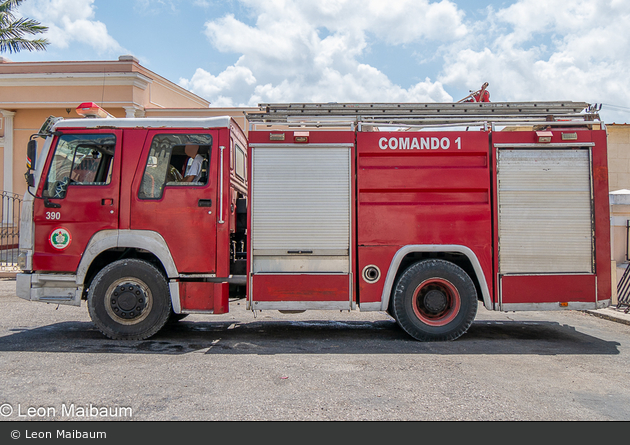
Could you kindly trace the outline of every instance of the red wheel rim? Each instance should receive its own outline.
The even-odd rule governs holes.
[[[421,322],[431,326],[444,326],[453,321],[459,312],[461,307],[461,298],[459,293],[455,286],[447,280],[440,278],[432,278],[424,281],[415,289],[412,300],[412,306],[415,314]]]

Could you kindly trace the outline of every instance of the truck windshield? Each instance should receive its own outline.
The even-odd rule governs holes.
[[[65,134],[59,137],[52,160],[42,196],[53,198],[65,198],[68,185],[105,185],[109,183],[111,178],[111,168],[115,145],[115,136],[111,134]]]

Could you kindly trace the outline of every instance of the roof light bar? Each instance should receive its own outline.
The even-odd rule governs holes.
[[[79,105],[76,109],[77,114],[83,117],[88,118],[110,118],[114,117],[106,111],[95,103],[93,102],[86,102]]]

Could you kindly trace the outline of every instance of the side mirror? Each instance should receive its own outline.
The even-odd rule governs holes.
[[[33,170],[36,163],[37,149],[37,141],[34,139],[28,141],[27,148],[27,161],[26,165],[29,170]]]
[[[35,184],[34,177],[33,173],[26,172],[25,175],[24,174],[27,184],[28,187],[34,187]]]
[[[25,173],[25,177],[28,187],[34,187],[34,176],[32,172],[34,168],[36,162],[37,150],[37,141],[33,139],[30,139],[27,145],[27,158],[26,162],[27,172]]]

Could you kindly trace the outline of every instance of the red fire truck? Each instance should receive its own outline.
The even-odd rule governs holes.
[[[146,339],[160,330],[168,320],[194,313],[221,314],[229,311],[229,298],[245,298],[248,310],[304,311],[308,310],[387,311],[410,336],[419,340],[451,340],[465,333],[476,316],[478,304],[495,311],[570,309],[584,310],[609,306],[611,299],[611,277],[606,136],[604,125],[585,103],[566,102],[486,103],[440,104],[262,104],[259,112],[248,114],[248,135],[230,117],[163,119],[49,119],[38,135],[47,139],[36,161],[36,138],[29,143],[29,192],[23,206],[20,245],[21,272],[17,279],[18,296],[28,300],[80,306],[85,299],[91,318],[101,332],[112,339]]]

